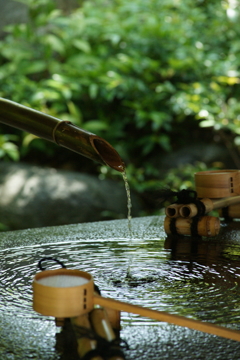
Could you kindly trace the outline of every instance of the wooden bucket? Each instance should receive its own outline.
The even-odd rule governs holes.
[[[198,198],[220,198],[239,195],[240,193],[240,170],[224,170],[220,171],[216,170],[217,171],[207,171],[199,172],[195,174],[195,185],[197,193]]]
[[[48,316],[53,316],[59,318],[67,318],[81,315],[87,313],[93,309],[93,305],[94,285],[92,276],[88,273],[77,270],[72,270],[61,268],[63,269],[41,271],[35,275],[33,283],[33,309],[40,314]]]

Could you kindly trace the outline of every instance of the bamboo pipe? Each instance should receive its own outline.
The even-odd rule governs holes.
[[[225,209],[223,208],[219,209],[218,212],[220,217],[225,217],[233,219],[236,218],[240,218],[240,205],[239,203],[237,204],[231,205],[225,208]],[[225,210],[227,211],[224,211]]]
[[[156,320],[166,322],[180,326],[189,328],[195,330],[210,334],[215,335],[237,341],[240,341],[240,332],[219,326],[214,324],[191,319],[181,316],[160,311],[150,309],[139,306],[126,303],[116,300],[99,296],[94,296],[93,300],[95,304],[105,307],[110,307],[113,309],[136,314],[141,316],[150,318]]]
[[[105,310],[107,314],[109,321],[116,335],[120,335],[119,334],[121,327],[120,323],[121,319],[121,315],[120,311],[117,311],[113,309],[107,308],[105,308]]]
[[[184,205],[182,204],[175,204],[177,203],[169,205],[165,208],[165,212],[166,216],[168,216],[170,218],[176,218],[180,216],[179,209],[180,211],[180,208]]]
[[[231,205],[240,203],[240,196],[235,196],[231,197],[228,197],[216,200],[208,199],[206,198],[199,200],[204,204],[205,208],[205,214],[213,210],[222,208]],[[192,203],[192,204],[183,205],[179,210],[179,213],[181,217],[186,218],[191,218],[197,215],[198,215],[198,209],[196,205]]]
[[[116,336],[114,331],[112,327],[106,311],[105,308],[99,307],[101,308],[96,308],[91,311],[89,315],[90,321],[94,331],[101,337],[105,339],[109,342],[115,341],[116,337]],[[110,360],[123,360],[124,356],[120,348],[120,346],[114,345],[112,345],[111,354],[111,356],[107,359]]]
[[[89,315],[90,321],[94,330],[96,333],[110,342],[116,338],[115,334],[112,328],[106,312],[105,309],[101,308],[96,308],[91,311]]]
[[[119,336],[119,334],[121,327],[120,323],[121,321],[121,315],[120,311],[115,310],[110,308],[104,308],[105,313],[106,311],[106,316],[109,321],[111,326],[113,329],[115,336]],[[95,295],[100,295],[100,291],[95,289],[94,294]]]
[[[67,148],[101,164],[105,164],[118,171],[123,172],[125,168],[125,165],[117,152],[108,142],[101,138],[76,126],[68,121],[61,121],[54,117],[6,99],[0,97],[0,122],[33,134],[44,139],[55,143],[60,146]]]
[[[182,235],[186,235],[212,237],[218,235],[220,228],[220,221],[218,217],[210,216],[203,216],[195,219],[193,224],[193,218],[187,218],[179,217],[175,219],[172,219],[168,217],[165,217],[164,222],[164,229],[167,235],[171,235],[175,234]],[[194,231],[192,228],[194,225]],[[174,224],[171,222],[174,221]]]
[[[88,314],[84,314],[77,317],[71,318],[71,323],[76,336],[78,348],[77,349],[79,357],[82,358],[91,351],[97,349],[97,340],[95,339],[90,338],[87,336],[83,336],[82,333],[81,328],[88,329],[86,330],[91,330],[91,325],[88,316]],[[103,360],[102,356],[98,355],[93,355],[91,358],[89,357],[90,360]],[[80,331],[78,332],[78,327]]]

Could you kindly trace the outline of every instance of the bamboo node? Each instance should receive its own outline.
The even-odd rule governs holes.
[[[53,129],[52,134],[52,138],[55,144],[56,143],[58,145],[60,145],[57,140],[56,136],[56,132],[58,129],[60,125],[65,124],[69,124],[73,125],[73,123],[72,122],[63,120],[64,121],[59,121]]]

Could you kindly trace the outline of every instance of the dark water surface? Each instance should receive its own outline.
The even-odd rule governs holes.
[[[195,239],[188,237],[174,239],[166,237],[163,228],[163,217],[146,217],[132,220],[132,238],[130,243],[127,220],[121,220],[35,229],[3,233],[0,236],[0,263],[1,267],[0,280],[1,287],[0,302],[0,359],[26,360],[31,359],[53,359],[72,360],[74,356],[64,354],[56,339],[56,334],[61,330],[55,327],[54,318],[38,315],[32,309],[32,279],[37,271],[37,263],[42,257],[53,256],[64,262],[68,268],[81,270],[91,273],[104,296],[163,311],[213,323],[235,329],[240,331],[240,222],[222,225],[221,234],[215,239]],[[122,312],[121,321],[121,337],[128,342],[131,349],[125,352],[127,359],[213,359],[240,359],[240,343],[169,324],[159,322]],[[126,280],[126,273],[131,260],[130,278]]]

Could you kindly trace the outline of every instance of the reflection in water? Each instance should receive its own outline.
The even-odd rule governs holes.
[[[173,270],[175,277],[178,272],[183,285],[181,289],[188,289],[189,295],[185,294],[185,301],[187,298],[188,308],[190,304],[196,316],[201,319],[221,324],[235,324],[236,329],[240,329],[238,325],[240,318],[240,308],[239,299],[240,291],[239,287],[240,281],[240,258],[230,262],[225,256],[225,250],[226,244],[214,240],[207,241],[200,238],[189,241],[187,237],[177,238],[167,238],[165,242],[165,248],[171,248],[171,260],[172,264],[170,274]],[[237,246],[230,247],[230,252]]]
[[[224,228],[221,237],[214,239],[193,239],[189,237],[175,238],[158,238],[159,222],[149,222],[148,227],[138,232],[133,228],[133,236],[129,245],[129,238],[87,239],[6,249],[1,251],[1,273],[0,277],[1,289],[0,308],[2,327],[0,331],[0,359],[69,359],[58,342],[57,351],[55,345],[55,336],[56,330],[53,319],[38,315],[31,309],[32,295],[31,282],[37,270],[37,264],[40,258],[48,256],[58,257],[68,268],[86,271],[92,274],[103,295],[120,300],[201,320],[208,321],[240,330],[240,292],[239,288],[240,274],[240,240],[236,234],[237,229]],[[128,341],[131,350],[127,354],[128,359],[192,359],[232,359],[240,359],[240,347],[239,343],[171,325],[160,323],[123,312],[121,337]],[[127,280],[126,275],[130,253],[135,256],[131,271],[131,277]],[[11,338],[17,344],[13,349]],[[55,264],[51,269],[59,267]]]

